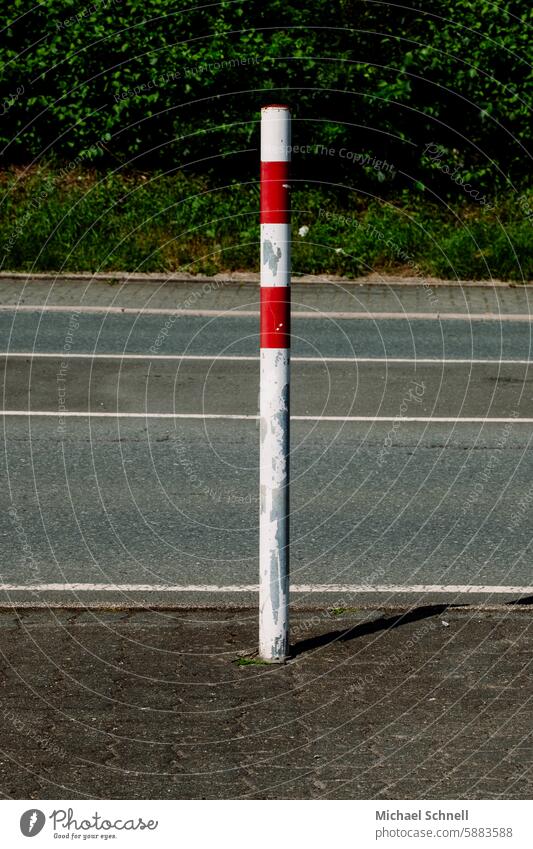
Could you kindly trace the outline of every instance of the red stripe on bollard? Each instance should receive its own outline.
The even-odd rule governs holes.
[[[278,286],[276,287],[260,287],[260,348],[290,348],[290,286]]]
[[[260,223],[288,223],[290,219],[290,198],[288,189],[289,169],[289,162],[283,161],[261,162],[261,177],[260,216]]]

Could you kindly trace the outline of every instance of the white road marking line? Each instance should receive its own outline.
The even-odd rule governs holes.
[[[533,586],[453,585],[433,585],[429,584],[411,585],[382,585],[318,584],[291,585],[290,591],[295,594],[338,593],[378,593],[401,594],[447,593],[452,594],[496,594],[533,595]],[[36,592],[61,592],[65,591],[78,592],[144,592],[189,593],[237,593],[258,592],[258,585],[203,585],[131,584],[75,583],[10,584],[0,584],[0,591],[7,592],[29,591]]]
[[[225,362],[238,361],[248,361],[259,362],[259,356],[253,355],[231,355],[155,354],[85,353],[71,353],[0,351],[0,357],[6,358],[53,359],[107,360],[160,361],[221,361]],[[465,358],[366,357],[304,356],[292,355],[291,362],[326,363],[372,363],[395,364],[436,365],[456,364],[463,365],[491,364],[504,365],[533,365],[533,360],[525,359],[508,359],[486,358],[471,359]]]
[[[230,420],[259,421],[259,415],[233,414],[193,413],[153,413],[90,411],[91,412],[71,411],[0,410],[0,417],[41,417],[64,418],[68,417],[83,418],[110,418],[200,420]],[[328,416],[292,415],[290,421],[315,421],[348,423],[353,422],[395,422],[399,421],[407,423],[464,423],[485,424],[502,423],[533,424],[533,418],[503,417],[457,417],[421,416],[417,417],[399,416]]]
[[[383,320],[436,320],[440,321],[455,320],[460,321],[533,322],[533,314],[517,313],[487,313],[435,312],[341,311],[323,311],[317,310],[293,310],[292,317],[296,319],[368,320],[376,321]],[[38,305],[22,304],[7,305],[1,304],[0,312],[35,312],[95,314],[154,315],[231,318],[238,317],[259,317],[259,310],[244,309],[237,306],[226,310],[216,309],[202,309],[142,308],[135,307]]]
[[[58,418],[70,417],[83,418],[124,418],[147,419],[191,419],[195,420],[212,419],[245,420],[258,420],[259,416],[255,415],[235,414],[172,413],[148,413],[126,412],[91,411],[87,412],[77,411],[65,411],[61,412],[56,410],[49,411],[7,410],[0,410],[0,416],[24,417],[25,416],[36,417],[40,416]]]

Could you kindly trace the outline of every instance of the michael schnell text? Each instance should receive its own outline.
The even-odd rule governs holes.
[[[468,821],[469,817],[469,813],[467,809],[462,809],[458,811],[432,810],[427,810],[423,811],[422,809],[411,811],[389,810],[376,810],[376,820],[381,821]]]

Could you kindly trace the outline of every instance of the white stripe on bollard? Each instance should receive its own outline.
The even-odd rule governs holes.
[[[259,655],[265,661],[282,662],[287,658],[289,650],[289,501],[290,337],[290,212],[288,174],[290,155],[290,112],[286,106],[264,106],[261,115],[261,269],[260,348],[260,548]]]

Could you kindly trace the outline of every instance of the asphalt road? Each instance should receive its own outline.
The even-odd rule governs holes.
[[[13,302],[14,282],[5,284],[0,310],[2,348],[4,429],[1,589],[0,600],[126,603],[149,599],[154,602],[247,603],[254,600],[257,575],[258,429],[257,305],[252,286],[231,287],[194,296],[192,283],[178,296],[178,285],[130,284],[123,286],[39,283],[26,286],[18,307]],[[529,448],[533,415],[529,289],[436,288],[437,306],[421,286],[339,288],[330,286],[296,286],[293,331],[291,571],[296,603],[342,606],[364,602],[447,600],[506,601],[533,594],[530,558],[533,465]]]
[[[62,353],[70,329],[74,329],[70,352],[97,354],[148,354],[153,346],[158,355],[239,355],[256,356],[258,351],[258,317],[234,312],[217,316],[178,315],[174,317],[165,337],[160,337],[169,318],[166,314],[144,314],[48,312],[16,312],[0,311],[0,333],[4,343],[3,351]],[[437,319],[420,318],[416,320],[381,318],[376,314],[373,318],[355,320],[323,317],[294,319],[292,325],[292,351],[294,355],[316,357],[449,358],[530,359],[533,349],[532,325],[528,322],[520,321]],[[324,310],[329,306],[325,297]]]

